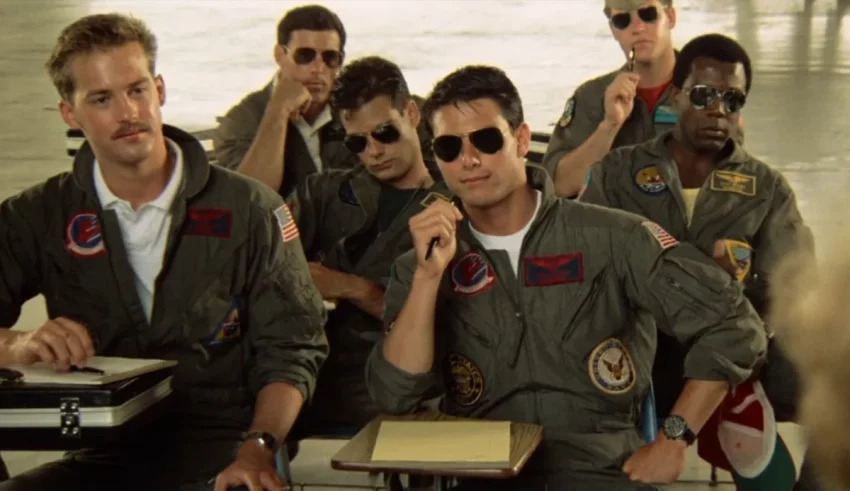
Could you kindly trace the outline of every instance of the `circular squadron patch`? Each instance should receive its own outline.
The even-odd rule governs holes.
[[[479,368],[468,358],[462,355],[455,353],[451,353],[448,357],[451,372],[450,391],[453,395],[456,402],[463,406],[470,406],[475,404],[480,398],[483,393],[484,387],[484,381],[483,376]]]
[[[102,234],[102,229],[97,216],[95,213],[85,212],[87,213],[79,213],[72,217],[66,228],[66,249],[75,255],[82,257],[93,257],[105,252],[104,242]]]
[[[667,184],[663,179],[656,166],[648,166],[637,171],[634,176],[634,181],[637,187],[643,192],[647,194],[654,195],[661,193],[667,189]]]
[[[594,348],[589,358],[589,374],[594,385],[602,391],[608,394],[619,395],[627,392],[636,384],[636,377],[634,365],[628,350],[622,342],[614,338],[609,338]]]

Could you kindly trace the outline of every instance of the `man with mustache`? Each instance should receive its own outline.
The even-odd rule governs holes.
[[[193,136],[160,121],[166,93],[164,79],[156,73],[157,39],[142,21],[118,14],[85,16],[62,30],[46,67],[60,96],[60,115],[71,128],[81,129],[87,138],[74,159],[73,168],[0,203],[0,327],[9,328],[18,320],[23,302],[43,294],[51,320],[34,331],[0,330],[0,366],[46,363],[61,371],[84,366],[92,355],[175,360],[171,413],[131,441],[115,446],[80,450],[0,484],[1,491],[202,490],[214,478],[216,491],[244,483],[252,489],[283,490],[274,465],[274,455],[311,393],[328,350],[321,297],[312,282],[292,215],[280,196],[255,181],[209,164],[203,147]]]
[[[328,101],[331,88],[344,59],[346,32],[340,18],[334,13],[321,5],[306,5],[289,10],[278,24],[274,58],[279,69],[272,81],[264,88],[250,94],[229,110],[220,121],[213,138],[216,159],[219,165],[257,179],[286,197],[309,174],[327,169],[353,167],[358,159],[342,145],[344,130],[329,108]]]
[[[679,240],[691,243],[718,263],[744,285],[746,296],[763,318],[769,309],[768,292],[772,272],[778,260],[798,250],[813,254],[813,236],[800,215],[792,188],[780,173],[747,153],[734,139],[740,113],[747,100],[753,77],[750,59],[745,50],[734,40],[717,33],[696,37],[682,48],[676,63],[670,97],[677,115],[677,122],[674,129],[644,143],[614,150],[591,168],[585,190],[579,196],[579,200],[636,213],[658,223]],[[777,345],[770,342],[767,362],[759,377],[778,421],[795,421],[798,398],[797,376]],[[683,365],[686,349],[676,339],[659,332],[659,345],[654,370],[654,384],[659,417],[668,414],[684,382]],[[818,489],[805,465],[796,489]]]
[[[657,489],[652,483],[673,483],[682,471],[687,447],[732,386],[750,377],[766,346],[762,323],[733,280],[691,245],[679,243],[656,224],[635,215],[556,197],[545,169],[525,163],[531,137],[517,89],[504,72],[493,67],[471,66],[459,69],[438,82],[422,109],[434,132],[433,149],[446,184],[455,196],[454,203],[438,200],[409,220],[414,249],[396,259],[385,295],[384,321],[389,333],[374,347],[366,366],[366,384],[381,409],[393,414],[413,412],[437,388],[445,393],[442,410],[450,414],[474,418],[543,424],[544,440],[517,480],[463,483],[466,489],[508,490],[640,491]],[[656,441],[646,444],[639,433],[640,406],[649,391],[657,326],[687,343],[689,380]]]
[[[336,304],[325,326],[332,352],[322,370],[313,404],[305,409],[296,430],[304,435],[332,431],[353,433],[376,416],[378,411],[365,386],[363,370],[372,347],[382,336],[383,326],[381,319],[387,278],[394,258],[413,247],[407,226],[410,218],[436,200],[449,200],[449,193],[437,172],[430,172],[423,157],[417,129],[420,125],[420,113],[399,67],[386,59],[373,56],[353,61],[342,70],[331,92],[330,107],[346,130],[344,145],[364,163],[353,170],[328,170],[308,176],[296,189],[288,202],[296,221],[307,256],[319,260],[310,263],[312,276],[323,298]]]

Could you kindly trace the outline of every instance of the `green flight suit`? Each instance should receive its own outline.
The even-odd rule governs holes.
[[[435,314],[436,352],[433,372],[413,375],[391,365],[382,355],[382,341],[374,348],[366,367],[367,386],[381,408],[390,413],[413,412],[435,385],[447,393],[443,410],[458,416],[543,424],[544,440],[518,481],[501,484],[511,489],[594,489],[643,490],[655,487],[632,482],[619,470],[625,459],[643,444],[638,428],[642,403],[650,387],[657,325],[691,347],[685,363],[689,378],[728,381],[734,385],[746,380],[763,355],[767,341],[761,321],[741,292],[741,287],[692,246],[678,243],[658,226],[635,215],[555,197],[551,181],[543,168],[529,165],[530,184],[542,192],[542,203],[524,240],[517,278],[504,251],[482,250],[465,220],[459,225],[457,253],[443,276]],[[416,264],[413,250],[397,259],[385,297],[385,321],[390,329],[407,298]]]
[[[741,277],[748,298],[762,317],[766,314],[770,273],[780,259],[790,253],[799,244],[813,253],[814,246],[812,232],[803,222],[792,188],[781,173],[748,154],[741,146],[730,140],[729,149],[700,189],[694,205],[692,221],[689,226],[681,182],[675,161],[666,143],[674,136],[669,132],[639,145],[614,150],[591,168],[585,189],[579,197],[581,201],[619,209],[638,214],[658,223],[680,241],[691,243],[710,258],[716,240],[730,239],[736,242],[732,252],[744,273]],[[685,349],[674,339],[667,337],[659,340],[655,389],[659,414],[668,414],[682,385],[682,362]],[[793,419],[796,398],[788,391],[790,400],[777,408],[777,416],[784,420]],[[784,381],[764,385],[767,390],[775,386],[792,384],[792,379],[783,376]]]
[[[229,110],[223,117],[219,118],[219,126],[214,130],[213,143],[217,164],[235,171],[247,153],[256,135],[272,95],[273,85],[270,83],[262,89],[249,94]],[[281,196],[288,196],[299,182],[318,170],[309,152],[306,142],[295,125],[289,121],[286,139],[284,159],[285,164],[282,185],[278,191]],[[324,169],[352,169],[359,161],[356,155],[347,150],[343,144],[345,132],[338,120],[334,119],[319,130],[320,138],[320,154]]]
[[[408,220],[436,199],[450,200],[449,190],[436,174],[432,186],[407,191],[397,190],[379,181],[362,166],[346,171],[333,170],[311,175],[297,187],[297,192],[287,200],[298,225],[307,256],[318,260],[329,268],[364,278],[381,287],[386,288],[392,263],[400,255],[413,247],[408,228]],[[308,431],[320,431],[329,427],[362,427],[379,413],[366,388],[363,372],[366,361],[375,343],[382,338],[383,321],[361,310],[349,301],[341,300],[329,315],[326,330],[331,349],[329,357],[322,370],[313,405],[307,409]],[[387,197],[405,201],[385,202]]]
[[[102,210],[94,187],[92,150],[86,142],[76,155],[72,172],[63,173],[0,203],[0,326],[14,326],[24,302],[40,294],[45,297],[49,318],[66,317],[87,326],[96,345],[97,355],[177,360],[173,380],[173,413],[150,431],[119,447],[85,450],[1,484],[0,490],[190,489],[214,476],[232,462],[236,448],[252,420],[256,395],[261,388],[276,381],[291,384],[309,401],[328,348],[323,328],[325,316],[321,298],[311,279],[298,235],[285,237],[286,208],[282,199],[260,183],[210,164],[199,141],[183,131],[165,125],[164,135],[179,146],[183,155],[183,182],[171,208],[172,220],[149,323],[140,303],[115,210]]]

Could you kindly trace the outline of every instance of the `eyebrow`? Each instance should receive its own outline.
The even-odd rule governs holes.
[[[90,92],[86,94],[85,98],[89,99],[96,96],[108,95],[112,93],[112,91],[108,89],[102,89],[100,90],[95,90]],[[141,85],[148,83],[148,78],[141,78],[131,83],[128,87],[131,88],[135,88]]]

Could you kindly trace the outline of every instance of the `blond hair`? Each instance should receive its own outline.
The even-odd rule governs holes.
[[[124,14],[112,13],[108,14],[97,14],[84,17],[67,26],[58,37],[52,53],[45,65],[53,83],[62,99],[70,102],[75,89],[74,81],[70,69],[71,64],[76,56],[117,47],[136,42],[140,43],[148,59],[150,72],[154,75],[157,50],[157,41],[155,36],[143,21]]]

